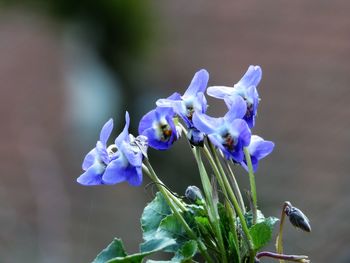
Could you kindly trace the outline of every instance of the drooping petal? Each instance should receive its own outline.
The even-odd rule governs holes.
[[[122,142],[125,141],[129,142],[129,132],[128,132],[130,121],[129,113],[126,110],[125,118],[125,122],[126,122],[123,130],[118,136],[115,141],[116,146],[119,148]]]
[[[111,133],[113,129],[113,119],[109,119],[104,125],[102,129],[101,128],[100,137],[100,141],[105,145],[106,145]]]
[[[142,182],[142,168],[140,167],[131,167],[131,168],[126,170],[126,176],[128,183],[132,186],[140,186]]]
[[[222,99],[233,94],[234,90],[233,91],[233,87],[223,86],[210,86],[212,87],[208,87],[207,92],[208,95],[215,98]]]
[[[205,89],[206,89],[209,78],[209,73],[204,69],[202,69],[195,73],[195,74],[188,88],[184,94],[183,97],[184,98],[192,96],[196,96],[197,93],[200,92],[204,93]]]
[[[125,171],[128,166],[128,162],[127,162],[126,158],[121,155],[120,154],[119,158],[114,160],[110,162],[105,171],[102,177],[103,182],[106,184],[115,184],[120,183],[126,181],[126,177],[127,175]]]
[[[273,151],[274,147],[274,143],[270,141],[266,141],[262,138],[256,135],[252,135],[251,142],[248,148],[250,154],[259,160],[265,157],[271,153]]]
[[[192,120],[194,125],[198,130],[207,134],[210,134],[214,132],[218,127],[222,126],[224,121],[223,118],[216,118],[208,116],[208,115],[197,112],[194,112]]]
[[[254,66],[252,65],[248,67],[248,69],[241,79],[238,83],[234,85],[235,88],[238,87],[242,86],[247,88],[251,86],[257,86],[259,83],[261,79],[262,75],[262,71],[260,66]]]
[[[102,179],[102,174],[103,174],[105,170],[105,166],[101,163],[97,162],[95,162],[94,165],[90,166],[84,173],[77,178],[77,181],[78,183],[86,186],[99,185],[103,184]]]
[[[224,99],[227,105],[229,105],[229,111],[225,114],[224,118],[226,122],[231,123],[233,120],[243,118],[244,115],[246,114],[247,108],[246,102],[244,101],[242,97],[233,95],[234,96],[225,97],[225,99]]]
[[[94,164],[96,157],[97,159],[97,154],[98,154],[96,150],[96,148],[93,148],[85,157],[82,164],[82,169],[85,171],[91,166]]]

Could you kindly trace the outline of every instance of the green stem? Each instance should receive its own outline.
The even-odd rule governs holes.
[[[228,201],[229,199],[224,182],[222,177],[226,175],[224,174],[220,174],[219,170],[207,146],[205,144],[203,150],[206,157],[210,164],[217,179],[225,197],[226,198],[225,203],[230,220],[231,229],[234,234],[235,241],[237,241],[237,246],[238,244],[238,240],[234,218],[236,218],[234,211]]]
[[[285,219],[285,209],[287,205],[286,202],[283,206],[280,219],[280,222],[278,235],[276,239],[276,249],[277,253],[282,254],[283,254],[283,230]],[[279,261],[280,263],[284,263],[284,260],[280,259]]]
[[[175,206],[169,193],[159,182],[161,182],[152,167],[147,158],[146,159],[145,157],[144,162],[147,168],[142,170],[147,173],[147,174],[153,182],[154,182],[158,183],[156,184],[159,190],[163,195],[167,203],[173,212],[176,217],[180,222],[183,226],[186,232],[190,237],[192,239],[197,241],[199,250],[208,263],[214,263],[209,255],[207,250],[203,242],[197,238],[196,234],[193,231],[188,225],[176,206]]]
[[[253,209],[252,207],[253,217],[253,224],[256,224],[257,220],[257,196],[255,179],[251,158],[249,151],[247,147],[244,147],[244,151],[246,162],[247,160],[248,172],[249,178],[251,191],[252,197]]]
[[[162,187],[167,193],[167,194],[171,199],[183,212],[187,211],[187,209],[182,202],[169,191],[166,187]],[[159,189],[159,186],[165,186],[165,184],[157,177],[152,180],[158,187]],[[148,168],[143,163],[143,170],[148,174],[150,174],[150,172]]]
[[[243,214],[236,197],[234,194],[230,184],[226,176],[223,176],[224,187],[225,187],[236,211],[241,223],[243,231],[247,237],[249,250],[250,252],[250,258],[251,262],[254,262],[255,255],[255,251],[253,241],[251,236],[249,232],[249,229],[247,225]],[[214,159],[222,172],[224,172],[220,162],[216,151],[212,143],[208,140],[208,143],[211,151],[214,157]]]
[[[220,252],[223,262],[227,262],[226,251],[225,249],[221,231],[220,226],[220,222],[217,207],[214,205],[212,197],[212,191],[210,181],[206,171],[205,167],[201,158],[201,155],[198,147],[196,147],[192,149],[192,150],[196,160],[198,167],[203,187],[206,198],[206,202],[208,206],[208,212],[209,218],[213,223],[214,231],[216,232],[216,236],[218,240],[218,244]]]
[[[226,169],[227,169],[231,179],[234,191],[238,199],[238,202],[241,208],[243,213],[245,214],[246,212],[246,210],[242,195],[238,185],[237,181],[233,172],[228,162],[227,161],[223,162],[225,163]]]

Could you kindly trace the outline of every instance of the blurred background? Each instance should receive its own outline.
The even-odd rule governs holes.
[[[264,77],[258,88],[262,100],[256,127],[253,132],[276,143],[274,153],[263,161],[257,174],[258,200],[265,215],[279,216],[282,203],[287,199],[305,212],[311,220],[313,232],[306,235],[287,224],[285,231],[285,250],[289,253],[308,254],[314,262],[350,263],[350,194],[349,187],[350,153],[350,107],[350,33],[349,2],[340,0],[326,1],[313,0],[305,1],[235,1],[225,2],[192,0],[165,1],[107,0],[96,1],[0,0],[0,214],[0,262],[88,262],[116,236],[124,240],[128,252],[136,252],[141,238],[139,219],[144,206],[153,196],[152,189],[143,189],[149,179],[138,189],[125,184],[102,187],[84,187],[77,184],[76,179],[81,173],[81,163],[84,156],[95,144],[102,125],[112,116],[115,121],[117,135],[124,125],[124,111],[129,110],[132,120],[131,131],[136,135],[138,122],[144,113],[152,109],[157,98],[166,97],[175,91],[184,92],[197,69],[206,68],[211,74],[209,85],[232,85],[239,80],[250,64],[261,65]],[[151,161],[161,177],[176,192],[183,194],[187,185],[200,184],[197,171],[185,141],[181,140],[169,151],[160,153],[150,150]],[[224,113],[226,106],[221,102],[209,98],[210,114],[218,116]],[[238,169],[237,174],[240,186],[248,188],[247,177]]]

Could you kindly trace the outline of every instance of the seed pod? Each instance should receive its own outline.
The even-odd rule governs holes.
[[[309,220],[301,210],[297,208],[290,205],[286,207],[285,212],[289,219],[292,225],[302,230],[307,232],[311,232],[311,228]]]
[[[198,201],[202,201],[203,199],[202,193],[201,193],[200,189],[196,186],[188,186],[185,192],[185,196],[190,202],[195,203]]]

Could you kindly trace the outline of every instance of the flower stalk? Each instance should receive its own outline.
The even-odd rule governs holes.
[[[244,147],[244,151],[245,157],[247,162],[249,179],[250,183],[250,187],[251,191],[253,208],[252,207],[253,217],[253,224],[256,224],[257,220],[257,196],[256,187],[255,178],[253,170],[253,167],[250,154],[247,147]]]
[[[197,238],[197,236],[189,226],[175,205],[173,204],[172,199],[166,189],[161,186],[162,185],[157,183],[160,181],[149,161],[146,157],[144,161],[144,162],[147,169],[142,169],[145,171],[152,181],[156,182],[157,184],[156,184],[159,190],[163,195],[167,203],[176,217],[183,226],[186,232],[190,237],[192,239],[197,241],[198,247],[204,257],[208,263],[214,263],[209,255],[207,250],[204,244],[201,240]]]

